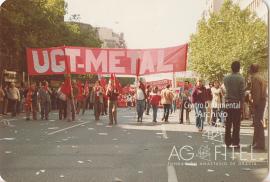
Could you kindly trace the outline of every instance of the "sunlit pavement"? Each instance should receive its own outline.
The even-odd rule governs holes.
[[[205,133],[199,133],[194,125],[194,113],[190,124],[178,125],[178,112],[171,114],[168,125],[160,121],[162,110],[159,110],[159,121],[156,125],[152,123],[152,116],[145,116],[142,124],[137,124],[135,109],[118,109],[118,126],[108,126],[108,116],[102,116],[99,122],[94,121],[93,111],[88,111],[84,116],[80,115],[76,122],[58,121],[56,112],[50,113],[50,121],[25,121],[22,114],[18,118],[0,117],[0,143],[1,147],[0,164],[0,175],[6,182],[52,182],[56,181],[81,182],[110,182],[114,181],[133,182],[213,182],[238,182],[242,181],[249,182],[261,181],[267,174],[267,151],[251,151],[249,146],[252,142],[253,128],[247,127],[241,127],[241,140],[242,148],[238,150],[226,149],[222,144],[224,128],[220,127],[205,127]]]

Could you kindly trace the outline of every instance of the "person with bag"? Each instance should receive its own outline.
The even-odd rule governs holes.
[[[146,97],[145,88],[144,84],[140,81],[139,82],[138,87],[136,91],[136,97],[135,95],[136,101],[136,106],[138,118],[137,117],[137,122],[142,122],[144,110],[145,110],[145,101]]]
[[[165,89],[162,90],[161,95],[161,103],[162,103],[164,108],[164,112],[163,116],[162,121],[168,122],[168,119],[172,103],[174,95],[173,94],[173,93],[170,89],[170,85],[167,85]]]
[[[155,87],[150,95],[150,103],[152,107],[153,113],[153,122],[155,122],[156,124],[157,120],[157,113],[159,104],[161,100],[161,96],[158,93],[158,87]]]

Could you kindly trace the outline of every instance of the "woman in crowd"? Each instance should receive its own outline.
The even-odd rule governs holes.
[[[94,97],[94,111],[95,119],[97,122],[100,118],[101,110],[102,109],[101,106],[102,108],[101,104],[103,104],[103,89],[100,84],[100,81],[96,81],[95,85],[93,89]]]
[[[145,100],[146,98],[145,87],[144,85],[140,80],[139,83],[138,87],[136,91],[136,106],[138,118],[137,116],[137,122],[142,122],[144,110],[145,110]]]
[[[205,104],[207,100],[206,99],[206,89],[203,84],[202,82],[203,81],[199,79],[197,82],[192,94],[192,102],[193,102],[195,107],[196,123],[196,127],[197,127],[199,132],[202,132],[203,130],[205,118],[205,113],[206,111]]]
[[[26,116],[26,120],[30,120],[30,117],[32,111],[32,118],[33,120],[37,120],[37,116],[38,102],[38,93],[36,88],[36,84],[33,83],[28,90],[27,93],[25,100],[25,106]]]
[[[221,121],[220,112],[220,111],[222,100],[223,95],[222,94],[222,89],[220,88],[220,84],[218,80],[216,80],[214,81],[214,85],[211,89],[212,95],[212,101],[211,105],[212,111],[212,118],[211,116],[212,120],[212,126],[216,126],[216,123],[218,120]],[[206,113],[209,114],[211,113]]]
[[[106,93],[106,94],[108,98],[108,102],[109,118],[110,122],[109,125],[116,124],[117,124],[117,102],[119,94],[119,92],[115,86],[114,80],[111,79],[108,86]]]
[[[153,91],[150,96],[150,103],[152,107],[153,113],[153,122],[157,122],[157,113],[159,104],[161,100],[161,97],[158,93],[158,87],[155,87],[153,90]]]
[[[61,86],[58,90],[57,93],[58,111],[59,109],[59,120],[66,119],[67,113],[67,98],[66,94],[65,94],[60,90],[63,88],[61,88],[64,84],[63,82]]]

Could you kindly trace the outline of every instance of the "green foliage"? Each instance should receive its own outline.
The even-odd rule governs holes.
[[[1,7],[0,12],[0,54],[9,55],[10,60],[4,60],[7,61],[12,62],[13,66],[25,71],[26,69],[25,59],[26,59],[25,51],[27,47],[35,48],[52,47],[67,45],[78,46],[99,47],[101,46],[101,42],[98,37],[94,28],[84,30],[77,24],[64,22],[64,16],[66,13],[67,5],[64,0],[6,0]]]
[[[125,86],[134,84],[135,80],[135,78],[131,77],[119,77],[116,79],[118,79],[122,86],[123,88]]]
[[[247,9],[245,10],[240,10],[239,6],[233,4],[230,0],[226,0],[221,8],[220,12],[212,14],[208,20],[203,19],[199,21],[197,33],[191,36],[190,49],[189,53],[191,62],[191,69],[197,72],[204,78],[210,80],[218,79],[221,80],[226,74],[230,72],[230,66],[233,60],[238,59],[240,60],[244,75],[246,76],[248,68],[252,63],[259,63],[263,68],[267,68],[266,58],[267,56],[267,28],[266,24]]]

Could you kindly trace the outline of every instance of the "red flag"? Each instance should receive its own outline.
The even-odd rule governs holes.
[[[82,100],[83,98],[83,87],[81,81],[77,81],[78,94],[77,97],[78,100]]]
[[[66,77],[66,78],[63,85],[61,87],[61,92],[65,94],[66,95],[70,95],[71,93],[71,82],[70,77]]]
[[[114,82],[115,84],[115,88],[120,92],[118,93],[122,93],[122,87],[120,81],[115,77],[114,76],[115,80]]]
[[[100,84],[103,89],[105,89],[105,88],[107,84],[107,82],[105,78],[103,76],[100,80]]]
[[[88,81],[86,81],[84,87],[84,94],[87,96],[89,93],[89,85]]]

